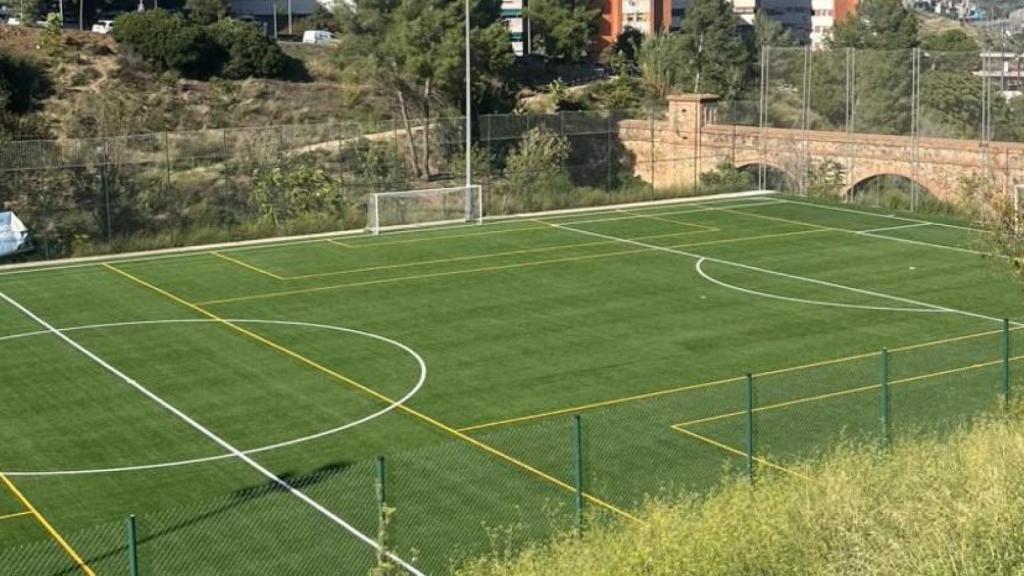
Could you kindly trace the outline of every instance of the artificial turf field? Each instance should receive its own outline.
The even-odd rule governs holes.
[[[389,549],[426,573],[444,573],[462,558],[573,526],[574,476],[572,415],[581,414],[584,504],[595,522],[608,517],[632,523],[645,496],[678,490],[705,491],[744,464],[744,373],[754,373],[757,472],[796,473],[794,461],[849,438],[875,441],[879,436],[880,349],[888,347],[892,435],[945,428],[999,405],[1003,318],[1010,318],[1009,350],[1017,350],[1023,309],[1019,285],[974,250],[979,233],[968,225],[776,196],[761,196],[510,220],[373,236],[352,236],[35,270],[0,270],[0,574],[127,574],[125,517],[137,514],[140,564],[144,574],[365,574],[375,562],[375,549],[352,532],[377,538],[377,456],[385,455]],[[1010,353],[1010,382],[1016,387],[1023,364]]]

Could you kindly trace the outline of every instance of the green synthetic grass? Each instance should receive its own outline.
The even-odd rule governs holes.
[[[571,413],[582,413],[587,507],[619,520],[651,495],[684,489],[704,493],[743,462],[716,444],[743,448],[743,417],[725,416],[743,408],[742,374],[755,372],[758,448],[765,461],[784,466],[846,438],[878,441],[878,349],[891,348],[893,434],[948,429],[998,402],[1001,317],[1024,319],[1018,285],[970,249],[978,233],[957,226],[789,199],[746,199],[602,212],[411,232],[292,243],[88,266],[0,274],[0,290],[58,328],[150,321],[161,323],[93,327],[65,333],[241,450],[248,450],[324,431],[378,411],[413,388],[420,372],[414,357],[387,343],[328,327],[349,328],[395,339],[423,356],[428,379],[407,406],[336,434],[253,456],[368,535],[376,535],[375,456],[387,456],[389,504],[396,509],[388,536],[396,553],[436,574],[491,547],[544,536],[572,524]],[[123,518],[138,514],[146,573],[367,573],[374,551],[237,460],[223,459],[191,465],[87,475],[23,476],[30,472],[141,466],[221,455],[224,450],[52,334],[0,340],[0,467],[99,573],[123,570]],[[0,573],[65,573],[70,563],[30,516],[0,521]],[[41,330],[31,319],[6,304],[0,306],[0,337]],[[0,514],[21,509],[5,491],[0,491]],[[698,420],[685,428],[713,442],[702,442],[672,427]],[[929,311],[909,300],[967,312]],[[1016,385],[1024,360],[1013,358],[1011,374]],[[731,288],[704,279],[694,267],[701,256],[703,273]],[[238,321],[233,327],[201,313]]]

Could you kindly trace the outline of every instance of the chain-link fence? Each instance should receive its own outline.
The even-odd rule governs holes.
[[[703,118],[695,130],[679,107],[656,111],[568,111],[551,114],[486,115],[474,119],[473,181],[484,186],[486,216],[657,199],[741,189],[770,189],[895,209],[970,215],[981,201],[1012,192],[1024,177],[1024,99],[1013,96],[1024,83],[1018,55],[999,52],[937,52],[920,49],[881,51],[768,47],[761,52],[761,64],[735,98],[717,103],[717,113]],[[0,148],[0,207],[15,211],[32,231],[35,252],[23,257],[44,259],[364,227],[367,193],[462,185],[465,171],[464,122],[460,117],[425,121],[341,122],[143,134],[113,138],[10,142]]]
[[[467,560],[485,554],[513,555],[526,544],[555,534],[582,533],[595,521],[643,522],[633,515],[649,498],[707,492],[729,477],[787,474],[813,483],[813,469],[799,463],[849,443],[884,447],[897,440],[950,432],[986,412],[1000,413],[1022,388],[1022,326],[1006,322],[1003,328],[803,365],[727,376],[708,382],[690,382],[652,392],[498,422],[484,422],[417,449],[329,467],[307,475],[285,477],[292,485],[400,558],[429,574],[449,573]],[[96,574],[306,574],[319,573],[366,574],[379,565],[377,551],[276,485],[258,483],[218,500],[157,511],[137,510],[133,520],[113,520],[67,535],[67,542]],[[81,571],[51,539],[0,550],[0,574],[73,574]]]

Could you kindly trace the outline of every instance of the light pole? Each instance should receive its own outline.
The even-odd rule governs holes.
[[[467,209],[472,208],[472,175],[471,144],[472,140],[471,127],[471,112],[472,108],[471,101],[472,92],[471,85],[471,65],[470,58],[471,54],[470,41],[470,0],[465,0],[464,14],[465,24],[465,148],[465,198]],[[482,222],[483,206],[478,206],[479,218]]]

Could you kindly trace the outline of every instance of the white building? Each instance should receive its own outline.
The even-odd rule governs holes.
[[[526,23],[524,17],[524,0],[503,0],[501,8],[501,17],[509,31],[514,52],[517,56],[521,56],[527,53],[526,38]]]

